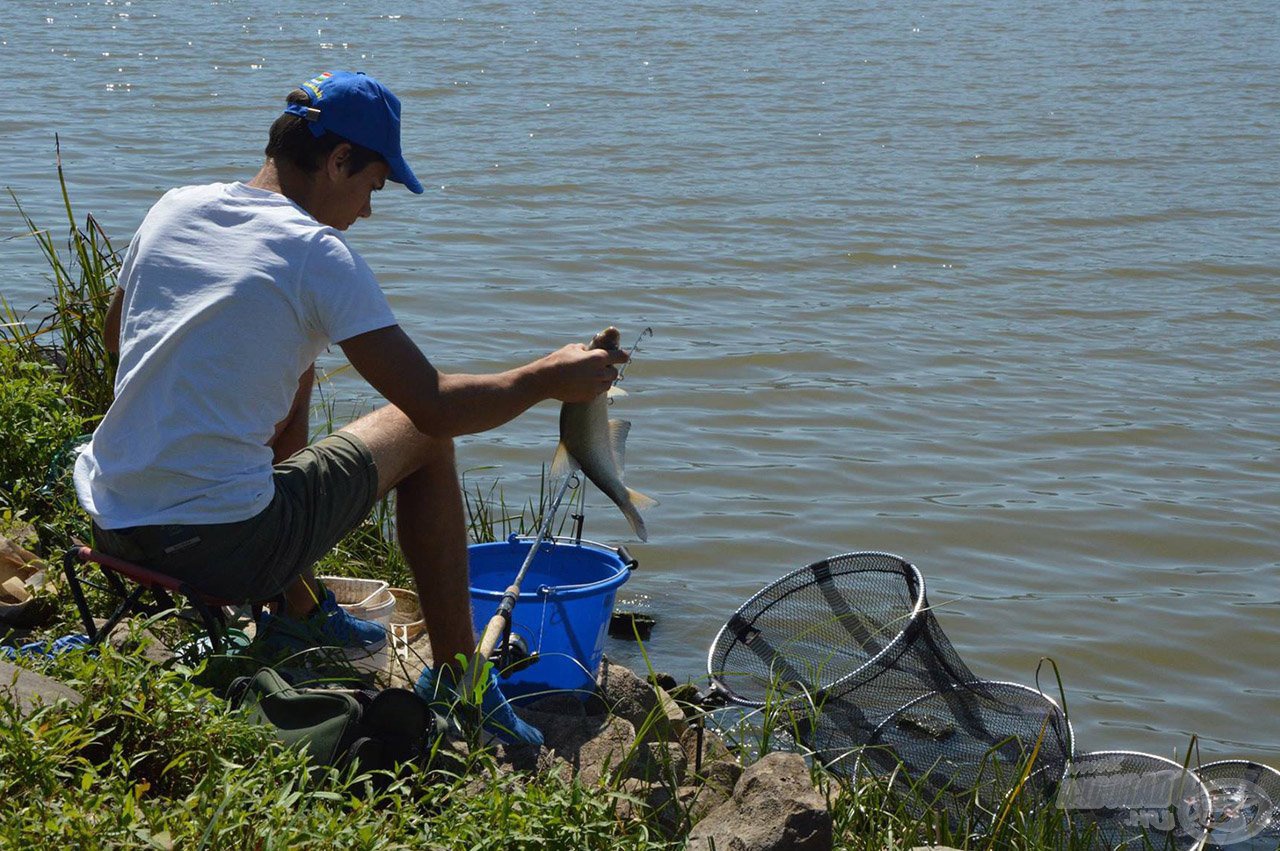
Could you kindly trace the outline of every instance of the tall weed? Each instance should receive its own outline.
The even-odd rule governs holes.
[[[86,216],[84,226],[77,225],[61,159],[60,144],[56,144],[58,181],[69,228],[64,251],[51,230],[39,228],[10,189],[9,194],[48,265],[53,294],[44,301],[50,312],[35,319],[34,326],[4,298],[0,298],[0,344],[13,348],[24,362],[52,364],[66,377],[68,402],[76,412],[88,418],[100,417],[111,403],[116,361],[107,351],[102,331],[121,262],[107,235],[92,213]]]

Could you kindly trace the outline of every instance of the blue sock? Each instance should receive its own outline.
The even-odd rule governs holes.
[[[526,744],[542,746],[544,740],[542,733],[536,728],[520,719],[509,702],[502,693],[491,666],[487,666],[486,677],[480,704],[482,729],[508,744]],[[451,668],[439,679],[429,666],[423,670],[415,685],[415,692],[432,706],[433,711],[445,716],[451,715],[459,699]]]

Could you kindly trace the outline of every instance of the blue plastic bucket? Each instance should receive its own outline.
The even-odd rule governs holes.
[[[573,691],[584,697],[593,692],[616,591],[629,578],[630,570],[616,551],[594,542],[560,539],[542,542],[524,578],[512,618],[512,635],[519,635],[536,655],[528,666],[499,672],[504,694],[510,698],[554,691]],[[479,635],[495,613],[505,589],[510,585],[528,553],[532,540],[513,537],[506,541],[469,546],[470,591],[476,630]]]

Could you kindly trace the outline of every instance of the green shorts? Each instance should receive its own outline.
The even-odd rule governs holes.
[[[95,546],[104,552],[184,581],[203,593],[227,601],[258,602],[276,597],[293,579],[313,565],[368,515],[377,499],[378,472],[369,448],[358,437],[339,431],[316,442],[274,467],[275,495],[267,508],[249,520],[218,524],[140,526],[114,530],[93,529]]]

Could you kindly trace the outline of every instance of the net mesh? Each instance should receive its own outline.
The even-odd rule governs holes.
[[[820,705],[842,701],[839,711],[856,710],[866,716],[860,723],[868,735],[891,712],[920,695],[945,688],[948,684],[975,680],[942,631],[927,604],[923,577],[911,563],[887,553],[853,553],[822,560],[778,579],[746,602],[721,630],[709,653],[708,669],[714,683],[734,701],[751,707],[801,696]],[[857,699],[843,700],[856,693]]]
[[[1050,799],[1064,773],[1073,748],[1072,730],[1057,704],[1038,691],[1018,684],[998,682],[974,682],[952,685],[945,690],[927,694],[903,706],[883,722],[860,753],[859,769],[895,776],[898,782],[916,789],[908,801],[923,801],[959,820],[967,814],[994,816],[1010,793],[1018,787],[1024,800],[1042,803]]]
[[[1245,760],[1224,760],[1203,765],[1192,770],[1204,784],[1209,794],[1211,810],[1206,821],[1209,828],[1208,847],[1229,847],[1236,851],[1275,851],[1280,845],[1280,773],[1268,766]]]
[[[993,809],[1017,784],[1025,767],[1030,772],[1025,792],[1050,797],[1072,754],[1071,728],[1055,703],[1037,691],[1016,684],[981,681],[967,667],[946,636],[928,604],[923,577],[911,563],[888,553],[852,553],[819,561],[776,580],[745,603],[721,630],[708,657],[709,672],[717,688],[737,703],[752,707],[803,702],[812,711],[793,713],[803,719],[799,734],[820,760],[833,770],[851,774],[859,770],[893,775],[924,793],[909,800],[931,802],[952,813],[974,802]]]
[[[1069,815],[1078,834],[1085,835],[1092,831],[1093,847],[1132,849],[1153,848],[1193,849],[1202,847],[1206,838],[1206,816],[1210,808],[1210,797],[1205,784],[1192,773],[1174,761],[1150,754],[1128,751],[1095,751],[1076,755],[1068,769],[1057,797],[1057,805]]]

